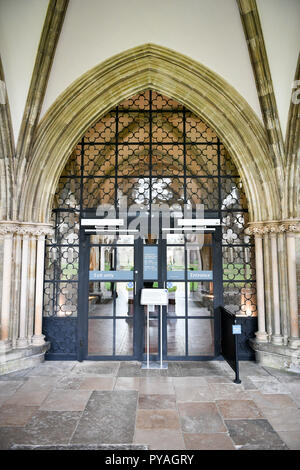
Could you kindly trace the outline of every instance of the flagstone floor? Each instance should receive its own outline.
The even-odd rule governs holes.
[[[139,362],[53,362],[47,361],[37,367],[0,376],[0,449],[8,449],[15,445],[23,446],[36,445],[48,446],[77,445],[112,445],[131,448],[142,448],[143,444],[149,450],[256,449],[285,449],[300,450],[300,374],[289,373],[259,366],[252,362],[240,362],[242,385],[233,384],[234,375],[227,363],[221,361],[201,362],[171,362],[167,370],[141,370]]]

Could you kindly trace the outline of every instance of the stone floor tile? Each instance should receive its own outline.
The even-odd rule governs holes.
[[[266,394],[286,394],[290,393],[290,391],[287,385],[282,383],[278,381],[275,382],[271,381],[256,381],[255,384],[257,388],[261,393]]]
[[[137,444],[145,444],[149,446],[149,450],[184,450],[185,446],[182,434],[180,430],[168,429],[157,429],[154,434],[153,430],[137,429],[135,434],[134,441]]]
[[[26,375],[27,377],[42,376],[61,376],[66,374],[70,372],[75,366],[78,363],[74,361],[46,361],[28,371]]]
[[[170,395],[164,394],[166,395],[158,394],[153,394],[141,395],[140,393],[139,398],[138,405],[139,409],[176,409],[176,402],[175,397],[174,395]]]
[[[42,377],[29,377],[27,381],[22,385],[17,390],[4,404],[11,405],[34,406],[40,406],[49,394],[52,389],[56,383],[59,377],[40,376]]]
[[[245,391],[252,390],[257,390],[257,388],[254,381],[252,381],[248,376],[241,378],[243,387]]]
[[[264,409],[264,413],[266,417],[276,432],[277,431],[287,431],[296,432],[300,435],[300,410],[292,408],[284,408],[284,412],[283,409]]]
[[[268,377],[270,374],[262,367],[257,364],[253,361],[239,361],[239,369],[240,375],[241,377],[250,376],[263,376]]]
[[[141,394],[174,394],[175,392],[173,384],[172,378],[166,377],[141,377],[140,380],[140,390],[139,390]]]
[[[207,383],[219,383],[221,384],[226,383],[230,384],[232,383],[232,379],[226,376],[206,376],[205,379]]]
[[[71,370],[72,375],[87,376],[96,376],[96,375],[100,376],[115,377],[118,373],[118,371],[120,364],[119,362],[91,361],[84,361],[80,363],[76,363],[75,367]]]
[[[94,391],[84,411],[71,441],[73,443],[108,444],[129,444],[133,442],[137,403],[138,393],[135,391]]]
[[[116,380],[114,388],[114,390],[134,390],[138,391],[139,389],[139,377],[117,377]]]
[[[0,409],[0,427],[9,426],[15,426],[19,427],[21,426],[25,426],[38,409],[38,407],[26,406],[7,405],[3,405]]]
[[[286,449],[284,442],[283,442],[267,420],[263,419],[258,419],[252,420],[249,419],[245,420],[224,420],[231,438],[236,446],[246,446],[250,448],[265,450]]]
[[[12,372],[2,375],[0,375],[0,381],[18,381],[18,380],[22,381],[26,381],[28,373],[33,370],[33,367],[32,367],[21,370]]]
[[[300,400],[300,383],[290,383],[286,384],[288,390],[291,394],[294,399],[296,399],[296,400],[298,404]],[[298,405],[300,407],[299,403]]]
[[[280,437],[285,443],[290,450],[300,450],[300,434],[299,432],[289,431],[278,431],[278,434]]]
[[[83,379],[81,377],[72,375],[67,375],[59,378],[55,385],[56,390],[57,389],[64,389],[69,390],[67,389],[74,390],[79,390],[80,386],[81,383]]]
[[[175,377],[172,379],[174,387],[190,387],[203,386],[207,386],[207,383],[206,378],[202,377],[189,377],[185,376],[187,377]]]
[[[136,429],[146,429],[150,430],[165,429],[180,429],[180,425],[177,410],[168,410],[158,409],[152,410],[139,409],[137,413],[136,425]]]
[[[284,394],[263,394],[259,391],[249,392],[250,399],[254,401],[261,410],[276,409],[282,410],[286,408],[297,408],[297,405],[293,399],[292,395]]]
[[[263,414],[252,400],[217,400],[216,403],[219,410],[224,419],[255,419],[264,418]]]
[[[18,388],[22,386],[23,384],[22,382],[15,380],[9,380],[5,381],[1,381],[0,384],[0,398],[3,394],[5,396],[14,394]]]
[[[189,361],[184,363],[180,362],[180,376],[183,377],[202,376],[200,377],[213,376],[222,376],[227,375],[227,371],[224,369],[224,365],[220,361],[200,362]]]
[[[230,437],[225,433],[215,433],[207,434],[203,433],[191,434],[184,433],[184,437],[185,445],[187,450],[236,450]]]
[[[280,382],[285,383],[300,383],[300,373],[294,373],[290,371],[288,371],[266,367],[263,368],[271,375],[277,378]]]
[[[67,444],[69,441],[78,423],[81,413],[77,412],[59,412],[37,411],[33,416],[25,427],[0,427],[0,449],[9,449],[13,444],[26,445],[40,445],[63,444]]]
[[[118,377],[167,377],[168,375],[168,369],[148,369],[150,370],[145,369],[141,369],[141,363],[139,362],[121,362],[120,367],[118,371]]]
[[[182,387],[175,387],[176,401],[179,402],[210,402],[214,399],[213,394],[211,390],[207,384],[206,386],[202,386],[194,387],[195,386],[187,387],[188,386]]]
[[[216,403],[178,403],[178,409],[179,413],[183,432],[188,433],[210,433],[227,432],[226,428],[215,404]]]
[[[87,377],[82,380],[80,386],[80,390],[108,390],[112,391],[114,387],[115,382],[115,378],[113,377]]]
[[[91,395],[92,391],[90,390],[70,390],[54,389],[48,396],[43,403],[40,408],[41,410],[50,411],[83,411]]]
[[[212,396],[215,400],[238,399],[240,400],[245,399],[245,400],[249,399],[249,397],[248,392],[245,391],[242,384],[218,384],[212,383],[214,384],[209,384],[209,386],[212,392]]]

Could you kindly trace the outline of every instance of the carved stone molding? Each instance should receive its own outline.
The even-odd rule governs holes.
[[[300,222],[297,220],[293,221],[275,221],[250,223],[248,228],[246,229],[246,233],[250,235],[262,236],[267,234],[274,235],[280,233],[300,233]]]
[[[54,231],[51,225],[47,224],[40,224],[17,222],[4,221],[0,223],[0,236],[5,236],[10,234],[13,235],[26,237],[36,237],[52,235]]]

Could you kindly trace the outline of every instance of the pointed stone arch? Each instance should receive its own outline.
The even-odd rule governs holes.
[[[121,53],[92,68],[69,86],[57,99],[39,124],[33,149],[26,173],[26,182],[20,202],[20,219],[38,222],[48,222],[51,213],[52,201],[60,175],[73,149],[87,129],[121,101],[146,89],[153,89],[178,101],[206,122],[214,129],[232,157],[243,181],[248,202],[251,221],[258,221],[280,219],[281,211],[276,172],[272,158],[268,151],[267,137],[263,126],[252,109],[236,90],[218,75],[204,66],[185,56],[167,48],[151,44],[146,44]]]

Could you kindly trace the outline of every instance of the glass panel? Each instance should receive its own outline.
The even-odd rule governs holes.
[[[180,280],[184,280],[185,258],[185,248],[180,246],[167,246],[167,280],[174,280],[178,279]]]
[[[212,235],[211,233],[207,233],[203,232],[205,233],[187,233],[186,236],[187,244],[187,248],[188,248],[192,249],[193,247],[197,248],[197,247],[201,249],[203,245],[211,245],[212,243]]]
[[[256,290],[255,283],[227,283],[223,283],[224,295],[224,307],[233,313],[241,315],[253,316],[257,316],[256,295]]]
[[[131,247],[125,247],[121,246],[116,248],[117,263],[116,270],[119,271],[124,270],[129,271],[133,271],[134,269],[134,248],[130,246]]]
[[[44,289],[44,310],[43,315],[46,316],[69,317],[77,317],[77,296],[78,286],[77,282],[67,283],[51,283],[45,282]]]
[[[134,245],[134,236],[132,235],[113,235],[115,234],[102,235],[98,234],[100,235],[91,235],[90,238],[90,243],[91,245],[96,244],[101,244],[108,245],[113,243],[116,244],[126,244],[130,245],[130,244]]]
[[[130,319],[116,319],[116,355],[133,355],[133,321]]]
[[[109,282],[89,282],[89,316],[113,316],[113,283]]]
[[[103,117],[87,131],[83,139],[88,142],[95,142],[99,143],[108,142],[114,142],[115,140],[116,125],[115,120],[115,113],[108,113]]]
[[[186,112],[186,138],[187,142],[217,142],[218,138],[215,132],[205,123],[201,119],[190,112]]]
[[[168,281],[166,285],[168,292],[168,297],[167,316],[185,316],[186,312],[185,303],[185,282],[178,282]]]
[[[188,319],[188,353],[190,356],[195,355],[214,355],[214,320],[206,319]]]
[[[153,114],[152,119],[152,138],[153,142],[183,142],[183,117],[182,113],[168,113],[160,112],[162,113]]]
[[[64,208],[80,210],[80,188],[81,182],[80,178],[60,178],[56,192],[54,196],[53,208]]]
[[[185,319],[178,319],[174,318],[172,319],[168,318],[167,323],[167,352],[168,356],[185,356],[185,343],[186,345],[185,336]]]
[[[109,319],[89,319],[88,326],[88,355],[113,355],[113,321]]]
[[[200,282],[188,282],[188,316],[213,316],[214,312],[213,301],[213,282],[202,281]]]
[[[183,145],[177,145],[152,145],[152,175],[154,176],[158,175],[171,176],[184,175],[184,168]]]
[[[222,244],[246,244],[254,242],[253,238],[244,233],[247,226],[249,221],[249,217],[248,213],[242,212],[222,212]]]
[[[133,312],[134,302],[134,283],[130,281],[131,282],[119,282],[115,283],[116,295],[116,316],[122,316],[133,315],[134,311]]]
[[[79,247],[69,246],[65,246],[61,247],[57,246],[46,246],[45,251],[45,280],[59,280],[63,281],[72,280],[78,280],[79,255]]]
[[[209,175],[216,176],[218,175],[218,149],[216,145],[193,145],[186,147],[186,170],[188,176],[205,176]]]
[[[137,176],[141,175],[145,176],[149,175],[150,169],[149,170],[150,160],[150,154],[148,145],[118,145],[118,176]]]
[[[166,204],[170,207],[178,207],[183,205],[184,201],[184,178],[152,178],[152,204]]]
[[[138,112],[133,113],[127,112],[119,112],[118,131],[118,139],[120,143],[131,142],[133,143],[138,142],[142,142],[149,141],[149,128],[150,126],[149,121],[149,117],[148,113]]]
[[[220,157],[221,171],[221,175],[234,176],[238,176],[238,171],[230,156],[228,152],[222,144],[220,146]]]
[[[83,193],[82,204],[84,208],[95,208],[101,204],[110,204],[114,205],[115,201],[115,182],[114,178],[83,178]]]
[[[182,234],[166,234],[167,245],[168,244],[184,244],[185,240],[184,239],[184,235]]]
[[[128,207],[134,204],[138,205],[141,210],[149,208],[150,186],[150,178],[119,178],[118,181],[118,203],[122,197],[125,196],[127,197],[127,203]]]
[[[133,96],[125,100],[121,103],[118,106],[119,110],[126,109],[130,108],[130,109],[134,110],[138,109],[145,110],[149,110],[150,104],[149,95],[150,97],[150,92],[151,91],[147,90],[142,93]]]
[[[191,271],[212,271],[213,267],[212,248],[211,246],[201,246],[197,245],[193,246],[189,245],[187,248],[187,269]]]
[[[85,145],[84,148],[84,176],[111,176],[115,174],[115,146],[105,145],[106,146]]]
[[[247,208],[247,204],[242,182],[240,178],[221,178],[221,210],[232,209],[238,209],[242,208],[245,209]]]
[[[214,210],[219,207],[218,188],[218,178],[187,178],[187,185],[186,189],[187,193],[187,203],[194,205],[199,204],[203,204],[206,210]]]
[[[176,101],[160,94],[155,91],[152,91],[152,110],[158,110],[162,109],[166,110],[177,109],[175,110],[183,109],[183,106]]]
[[[115,263],[115,248],[108,246],[91,246],[90,251],[90,260],[89,271],[110,271],[114,269]]]
[[[248,280],[255,279],[255,255],[254,250],[246,246],[230,246],[222,248],[223,256],[223,281],[232,280]]]

